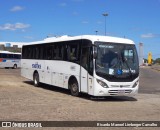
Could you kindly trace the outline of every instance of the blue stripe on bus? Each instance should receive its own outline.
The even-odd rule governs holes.
[[[9,61],[14,62],[19,62],[19,60],[7,59],[0,59],[0,62],[5,62]]]

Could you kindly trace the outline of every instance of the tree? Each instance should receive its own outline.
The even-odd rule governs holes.
[[[160,58],[158,58],[155,60],[155,64],[156,63],[160,64]]]

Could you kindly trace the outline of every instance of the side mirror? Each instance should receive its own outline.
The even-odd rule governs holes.
[[[95,59],[97,59],[97,52],[94,52],[93,57]]]

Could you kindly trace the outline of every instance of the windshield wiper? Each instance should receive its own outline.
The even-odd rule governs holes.
[[[124,57],[123,60],[125,64],[126,62],[127,67],[129,70],[130,76],[132,77],[133,76],[131,70],[130,66],[129,66],[127,61]]]
[[[129,71],[129,74],[131,78],[133,76],[131,70],[131,69],[127,61],[124,56],[123,56],[120,54],[118,54],[118,69],[122,69],[123,67],[123,63],[125,63]]]

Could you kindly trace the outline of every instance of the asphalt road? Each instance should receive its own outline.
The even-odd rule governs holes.
[[[160,95],[160,72],[156,70],[152,69],[150,68],[152,67],[144,67],[146,68],[141,68],[140,71],[140,84],[139,93],[150,94],[156,94]]]
[[[89,96],[84,94],[80,97],[74,97],[70,95],[69,91],[56,87],[43,84],[41,87],[34,87],[32,82],[20,76],[20,69],[12,70],[14,69],[0,69],[0,120],[3,121],[11,120],[14,121],[160,121],[160,72],[147,67],[140,69],[140,87],[139,94],[134,97],[110,97],[94,99]],[[134,129],[139,129],[134,127],[135,128],[122,128],[123,130]],[[147,130],[154,129],[152,128],[139,128],[141,130],[143,129]],[[73,130],[76,128],[67,128]],[[89,128],[92,129],[100,129],[98,128]],[[85,128],[77,128],[82,130]],[[114,129],[119,130],[119,127]],[[46,128],[51,130],[52,128]],[[154,128],[158,130],[160,128]],[[58,128],[60,130],[63,128]]]

